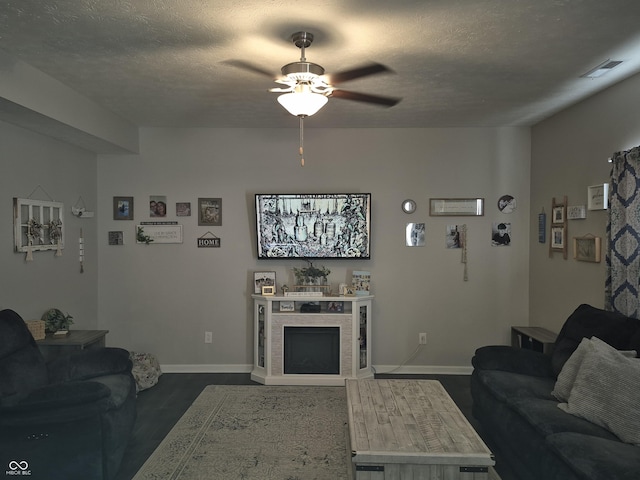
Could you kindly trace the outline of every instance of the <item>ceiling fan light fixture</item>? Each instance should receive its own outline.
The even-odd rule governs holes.
[[[277,100],[291,115],[298,116],[310,116],[316,113],[327,103],[328,99],[326,96],[306,90],[307,91],[299,91],[288,93],[278,96]]]

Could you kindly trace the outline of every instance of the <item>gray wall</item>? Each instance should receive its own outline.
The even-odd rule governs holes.
[[[531,224],[532,234],[537,228],[537,214],[544,208],[549,215],[552,197],[560,200],[567,194],[569,205],[587,205],[587,186],[609,182],[611,165],[606,161],[613,153],[640,145],[640,118],[637,107],[640,101],[640,76],[635,76],[537,125],[532,129]],[[569,259],[564,261],[560,254],[548,255],[548,243],[540,244],[534,239],[531,244],[530,321],[532,325],[541,325],[557,332],[569,314],[581,303],[589,303],[597,307],[604,307],[605,260],[604,255],[606,244],[605,231],[608,213],[604,211],[587,211],[587,219],[568,221]],[[592,234],[602,238],[603,254],[601,263],[578,262],[573,259],[572,237]]]
[[[0,237],[0,263],[2,267],[0,278],[0,308],[11,308],[27,319],[39,319],[48,308],[56,307],[74,317],[74,328],[85,329],[98,328],[97,296],[97,242],[96,231],[97,219],[79,219],[71,214],[71,208],[81,196],[89,210],[96,210],[97,175],[96,155],[88,152],[14,126],[0,122],[0,223],[2,230]],[[34,262],[25,262],[25,253],[14,253],[12,197],[27,198],[33,193],[32,198],[42,200],[54,200],[64,203],[65,248],[62,257],[54,257],[54,251],[33,252]],[[82,228],[86,247],[85,252],[84,273],[80,274],[78,239]]]
[[[98,160],[99,246],[99,315],[101,327],[110,329],[108,341],[134,350],[154,352],[162,364],[178,370],[243,370],[252,362],[251,280],[255,270],[276,270],[278,283],[291,283],[291,268],[304,262],[256,260],[253,195],[262,192],[372,192],[372,260],[322,262],[333,271],[328,279],[335,285],[350,278],[351,269],[370,269],[375,297],[373,313],[373,363],[383,369],[403,363],[416,348],[418,332],[428,332],[428,345],[410,364],[423,371],[468,369],[474,348],[487,343],[506,343],[512,323],[526,324],[528,311],[529,189],[530,151],[529,129],[308,129],[306,133],[306,167],[299,166],[296,130],[258,129],[142,129],[140,155],[101,155]],[[184,226],[183,245],[138,245],[134,239],[136,222],[149,220],[149,195],[167,195],[169,206],[168,220],[179,220]],[[477,197],[486,198],[485,217],[428,217],[429,197]],[[190,201],[194,208],[198,197],[222,197],[223,219],[222,227],[197,227],[197,217],[175,217],[175,202]],[[467,223],[469,231],[469,282],[464,282],[459,250],[445,249],[446,225]],[[112,221],[112,196],[135,196],[135,221]],[[408,221],[427,223],[427,246],[419,248],[404,247],[404,228]],[[511,221],[513,245],[499,248],[490,246],[492,222]],[[500,194],[513,194],[519,202],[515,214],[501,214],[495,205]],[[197,249],[195,240],[209,231],[221,238],[221,249]],[[110,230],[123,230],[127,244],[108,247],[107,237]],[[411,217],[400,210],[402,199],[414,198],[419,208]],[[204,331],[213,331],[213,345],[204,345]]]

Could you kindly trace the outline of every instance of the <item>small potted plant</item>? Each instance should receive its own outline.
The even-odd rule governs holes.
[[[293,270],[297,285],[307,286],[308,285],[326,285],[328,275],[330,274],[330,270],[323,266],[318,267],[314,266],[312,262],[307,260],[308,266],[301,268],[294,267]]]
[[[65,315],[60,309],[53,308],[46,311],[41,318],[45,323],[45,333],[52,333],[56,335],[64,335],[68,334],[70,325],[73,324],[73,318],[70,314]]]

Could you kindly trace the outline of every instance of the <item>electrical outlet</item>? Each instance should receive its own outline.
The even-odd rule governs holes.
[[[421,332],[423,333],[419,333],[419,344],[422,345],[426,345],[427,343],[427,333],[425,332]]]
[[[212,342],[212,332],[206,331],[205,334],[205,343],[207,343],[211,344]]]

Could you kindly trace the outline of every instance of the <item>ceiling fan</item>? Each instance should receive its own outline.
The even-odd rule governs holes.
[[[381,73],[394,73],[390,68],[378,63],[372,63],[356,68],[332,74],[325,75],[325,69],[316,63],[308,62],[305,55],[314,38],[312,33],[301,31],[293,34],[290,39],[301,51],[300,60],[284,65],[281,69],[282,76],[275,76],[270,71],[241,60],[231,60],[224,63],[269,77],[283,86],[270,89],[269,91],[284,94],[278,97],[278,101],[294,116],[311,116],[326,104],[328,98],[332,97],[390,107],[395,105],[402,99],[361,93],[340,89],[337,85],[352,80]]]
[[[304,165],[303,148],[303,121],[305,117],[315,114],[328,102],[328,98],[332,97],[389,107],[396,105],[402,99],[362,93],[346,90],[336,87],[341,83],[368,76],[383,73],[394,73],[390,68],[378,63],[371,63],[355,68],[333,74],[325,75],[324,67],[306,60],[306,49],[312,44],[314,37],[312,33],[301,31],[293,34],[290,39],[301,51],[300,60],[284,65],[281,69],[281,76],[276,76],[271,72],[249,62],[238,60],[229,60],[224,63],[266,76],[283,86],[271,88],[270,92],[279,93],[278,102],[291,114],[300,118],[300,148],[301,164]]]

